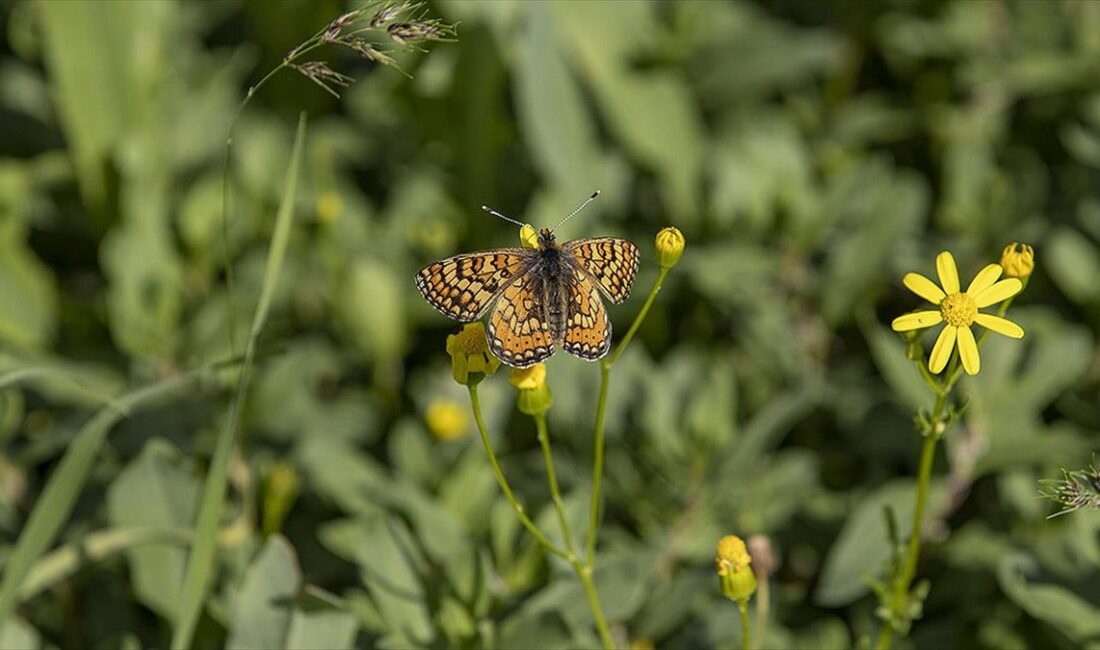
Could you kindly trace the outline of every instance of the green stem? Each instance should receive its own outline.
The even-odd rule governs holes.
[[[222,178],[222,213],[221,226],[223,262],[228,300],[228,322],[231,354],[236,355],[236,321],[233,274],[229,244],[229,224],[231,181],[231,164],[234,133],[238,120],[254,95],[272,78],[281,71],[291,66],[293,62],[305,54],[321,46],[321,42],[316,42],[289,57],[270,71],[258,82],[249,88],[244,98],[237,107],[227,129]],[[317,40],[322,32],[319,32],[310,40]]]
[[[748,611],[748,599],[742,599],[737,602],[740,615],[742,630],[742,650],[750,650],[751,644],[751,640],[750,625]]]
[[[643,322],[656,298],[670,269],[662,267],[646,300],[628,331],[612,353],[601,361],[600,367],[601,377],[594,431],[594,445],[593,482],[589,515],[589,523],[586,538],[585,566],[594,570],[597,535],[600,515],[600,502],[604,461],[604,441],[606,408],[611,368],[633,338]]]
[[[517,501],[513,492],[504,475],[492,446],[482,415],[476,384],[470,383],[468,387],[475,420],[499,486],[505,495],[523,526],[531,533],[547,552],[569,561],[571,555],[551,542],[537,527],[526,514],[523,506]]]
[[[545,414],[533,415],[537,428],[539,441],[543,452],[551,494],[568,553],[568,561],[582,583],[601,641],[605,649],[612,650],[614,645],[593,580],[592,571],[589,567],[582,565],[576,554],[570,529],[553,462]]]
[[[762,641],[765,637],[770,608],[770,594],[769,583],[770,581],[768,573],[760,572],[758,575],[758,588],[756,594],[756,610],[755,623],[758,639]]]
[[[555,506],[559,523],[569,557],[570,563],[575,563],[577,559],[573,540],[560,491],[552,456],[552,452],[549,440],[546,418],[544,414],[533,415],[538,433],[538,439],[543,453],[552,500]]]

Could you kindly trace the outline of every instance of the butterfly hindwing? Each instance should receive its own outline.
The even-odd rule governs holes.
[[[577,239],[565,243],[561,246],[566,252],[571,253],[576,262],[592,279],[603,294],[615,304],[621,303],[629,297],[631,289],[639,264],[639,252],[637,246],[624,239],[608,237]]]
[[[586,360],[593,361],[601,358],[606,355],[610,348],[612,331],[611,323],[597,288],[589,277],[581,273],[575,273],[569,280],[567,290],[568,300],[566,314],[566,320],[562,348],[569,353]]]
[[[460,255],[436,262],[420,270],[416,276],[417,287],[432,306],[446,315],[462,322],[468,322],[478,319],[510,280],[529,266],[533,251],[519,248],[511,248]]]
[[[542,275],[535,271],[529,271],[512,280],[503,290],[491,314],[487,331],[488,342],[491,352],[503,362],[513,367],[524,368],[544,360],[554,354],[554,346],[548,322],[545,317],[542,302]]]

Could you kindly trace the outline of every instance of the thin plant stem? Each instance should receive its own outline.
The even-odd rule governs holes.
[[[758,581],[758,586],[756,594],[756,608],[755,625],[757,633],[757,638],[761,641],[764,639],[766,631],[770,608],[770,599],[769,578],[768,574],[760,573]]]
[[[543,454],[546,467],[548,482],[562,533],[571,564],[577,562],[577,557],[572,536],[565,511],[564,502],[561,495],[552,456],[552,452],[549,440],[546,418],[544,414],[533,415],[538,433],[538,438]]]
[[[538,438],[541,445],[546,466],[549,486],[568,553],[568,561],[582,583],[597,630],[605,649],[614,649],[614,643],[610,634],[594,582],[591,569],[582,565],[576,553],[553,462],[545,414],[533,415],[538,433]]]
[[[537,527],[526,514],[524,508],[517,500],[501,468],[490,439],[483,418],[476,384],[470,383],[468,387],[475,421],[481,437],[499,486],[505,495],[523,526],[531,533],[547,552],[569,561],[570,557],[569,553],[550,541]]]
[[[751,637],[750,624],[748,612],[748,599],[742,599],[737,602],[740,615],[742,630],[742,650],[750,650],[751,646]]]
[[[585,566],[592,571],[595,566],[595,553],[600,514],[600,502],[604,461],[604,440],[606,408],[611,368],[633,338],[643,322],[656,298],[670,269],[662,267],[646,300],[626,334],[616,347],[613,352],[602,360],[600,366],[600,385],[594,429],[594,453],[591,501],[589,515],[589,523],[586,538]]]

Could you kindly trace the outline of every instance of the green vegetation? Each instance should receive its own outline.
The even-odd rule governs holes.
[[[1100,346],[1100,2],[1067,0],[686,2],[442,0],[414,6],[317,1],[41,1],[0,5],[0,647],[329,647],[667,648],[1100,647]],[[637,243],[642,259],[632,300],[608,307],[622,353],[611,366],[555,354],[537,380],[500,371],[465,387],[454,380],[485,369],[485,358],[454,369],[446,341],[462,327],[429,307],[412,282],[419,267],[457,253],[517,245],[517,228],[480,211],[483,203],[540,228],[557,222],[596,188],[602,196],[557,232],[559,240],[614,234]],[[937,281],[937,254],[951,250],[964,285],[1016,241],[1034,246],[1034,270],[1012,301],[981,307],[1022,327],[1022,340],[974,329],[981,360],[932,353],[940,325],[907,336],[890,331],[897,316],[931,308],[901,282],[912,271]],[[682,231],[687,247],[670,273],[653,240],[666,225]]]

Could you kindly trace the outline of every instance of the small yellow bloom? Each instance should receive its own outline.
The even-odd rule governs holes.
[[[977,274],[965,292],[961,292],[956,265],[952,255],[945,250],[936,257],[937,270],[942,289],[925,276],[915,273],[907,273],[902,280],[905,286],[919,296],[940,307],[937,311],[917,311],[894,318],[891,326],[895,331],[904,332],[947,323],[935,342],[929,361],[929,370],[935,374],[942,372],[957,345],[964,370],[972,376],[980,371],[980,359],[977,344],[970,326],[976,324],[1011,338],[1023,338],[1024,332],[1018,325],[1004,318],[989,314],[979,313],[979,309],[1001,302],[1017,294],[1023,286],[1019,279],[1011,278],[998,281],[1003,271],[999,264],[989,264]]]
[[[1019,244],[1014,242],[1003,249],[1000,264],[1004,268],[1006,277],[1024,279],[1032,274],[1034,267],[1034,251],[1032,247],[1026,244]],[[1018,245],[1020,250],[1016,251]]]
[[[544,363],[537,363],[527,368],[513,368],[510,372],[509,382],[519,390],[517,405],[521,412],[528,415],[539,415],[545,413],[552,404],[552,394],[546,382],[546,368]]]
[[[525,390],[533,390],[539,388],[545,384],[546,380],[546,368],[545,364],[540,362],[526,368],[512,368],[510,372],[509,381],[512,385],[518,389]]]
[[[340,216],[343,210],[343,202],[339,194],[335,191],[330,190],[323,193],[318,197],[316,208],[318,221],[322,223],[332,223]]]
[[[675,266],[681,257],[685,246],[685,239],[681,231],[674,227],[669,226],[659,231],[655,239],[655,243],[658,262],[662,268],[669,269]]]
[[[500,365],[500,361],[489,353],[484,325],[480,322],[467,323],[459,333],[448,336],[446,342],[446,351],[451,356],[453,376],[456,382],[465,385],[478,382],[486,376],[492,375]]]
[[[458,402],[448,399],[436,399],[429,404],[425,416],[426,421],[429,431],[438,439],[447,441],[461,438],[467,432],[469,421],[466,409]]]
[[[521,227],[519,237],[522,248],[537,249],[538,247],[538,234],[535,228],[531,224],[526,224]]]
[[[723,594],[728,598],[735,601],[743,601],[748,599],[755,591],[757,584],[756,577],[750,567],[752,559],[743,540],[736,536],[729,535],[722,538],[717,545],[716,558],[717,569]]]

